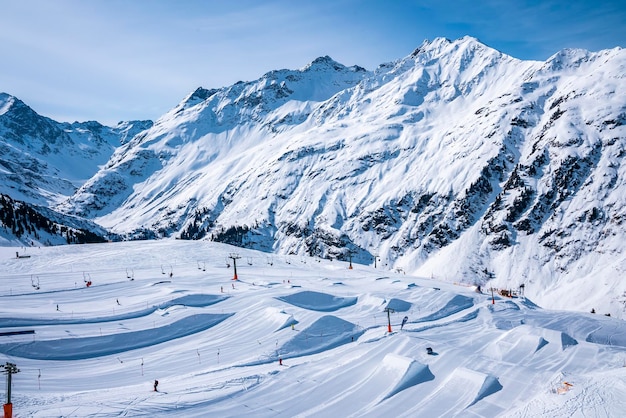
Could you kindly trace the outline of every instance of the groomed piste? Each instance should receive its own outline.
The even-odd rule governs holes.
[[[263,253],[239,249],[246,263],[238,267],[239,281],[224,261],[232,254],[232,247],[206,242],[167,240],[91,245],[74,254],[74,246],[32,249],[30,258],[15,260],[14,251],[0,249],[0,268],[4,273],[0,295],[0,364],[15,363],[21,371],[13,376],[13,408],[16,416],[69,416],[92,417],[143,416],[163,417],[246,416],[264,417],[289,416],[573,416],[584,409],[586,416],[619,416],[626,408],[626,327],[623,322],[602,315],[546,311],[527,299],[485,295],[467,287],[388,271],[382,280],[378,269],[358,265],[352,269],[337,261],[311,259],[307,263],[276,257],[270,265]],[[79,285],[86,274],[93,280],[89,287]],[[29,277],[37,275],[39,289],[34,288]],[[168,265],[166,281],[161,265]],[[157,393],[153,389],[154,379],[159,381]]]

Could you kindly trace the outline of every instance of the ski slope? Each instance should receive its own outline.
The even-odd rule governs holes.
[[[526,298],[506,298],[478,293],[476,289],[361,265],[297,256],[279,256],[203,241],[160,240],[35,248],[0,248],[0,364],[14,362],[21,371],[13,376],[13,416],[58,417],[180,416],[189,417],[397,416],[619,417],[626,411],[626,323],[603,315],[544,310]],[[405,315],[410,319],[401,331],[400,324]],[[152,391],[155,378],[159,380],[158,392]],[[235,260],[239,280],[233,280]],[[387,306],[392,330],[388,332]]]

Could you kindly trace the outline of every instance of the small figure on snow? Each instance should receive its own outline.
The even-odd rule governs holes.
[[[121,305],[118,298],[117,300],[116,298],[116,301],[117,305]]]
[[[59,311],[59,306],[57,303],[56,308],[56,310]]]
[[[408,316],[405,316],[402,321],[401,326],[400,330],[401,329],[402,330],[404,325],[406,324],[408,320]]]
[[[155,380],[154,383],[154,391],[158,391],[158,389],[157,388],[159,383],[158,380]]]

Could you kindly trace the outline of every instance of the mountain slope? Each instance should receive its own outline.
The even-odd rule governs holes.
[[[61,214],[45,207],[37,206],[13,199],[9,196],[0,193],[0,246],[25,246],[58,245],[80,243],[88,243],[105,242],[113,237],[103,228],[87,220]]]
[[[301,70],[272,72],[255,81],[212,90],[198,89],[151,127],[117,150],[107,165],[57,208],[66,212],[93,219],[116,232],[139,236],[170,236],[211,239],[284,254],[307,254],[372,263],[376,262],[417,273],[472,283],[492,283],[513,288],[525,283],[532,299],[548,306],[563,291],[577,291],[576,308],[588,310],[591,303],[609,304],[611,313],[622,315],[626,285],[619,280],[626,263],[623,256],[624,174],[621,162],[626,144],[626,100],[623,95],[626,54],[621,48],[594,53],[580,50],[563,50],[544,62],[517,61],[468,37],[453,41],[442,39],[425,42],[408,57],[368,72],[358,67],[345,67],[324,56]],[[600,290],[595,280],[601,274],[604,286]]]
[[[115,127],[107,127],[95,122],[60,123],[40,115],[17,98],[5,93],[0,93],[0,192],[29,203],[48,205],[61,201],[74,193],[78,187],[97,172],[100,166],[107,162],[116,148],[140,131],[150,127],[153,123],[149,121],[121,122]]]

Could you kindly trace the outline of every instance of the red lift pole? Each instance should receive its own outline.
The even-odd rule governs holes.
[[[234,253],[231,253],[229,257],[229,258],[233,260],[234,274],[234,276],[232,280],[238,280],[237,270],[236,265],[236,260],[241,258],[238,254]]]
[[[4,406],[4,418],[12,418],[12,414],[11,391],[11,382],[12,374],[18,373],[20,371],[15,364],[7,362],[5,365],[0,365],[0,368],[4,368],[4,371],[7,375],[7,402]]]
[[[390,313],[395,312],[394,310],[388,307],[383,310],[386,312],[387,312],[388,320],[388,332],[391,333],[392,331],[390,320]]]

